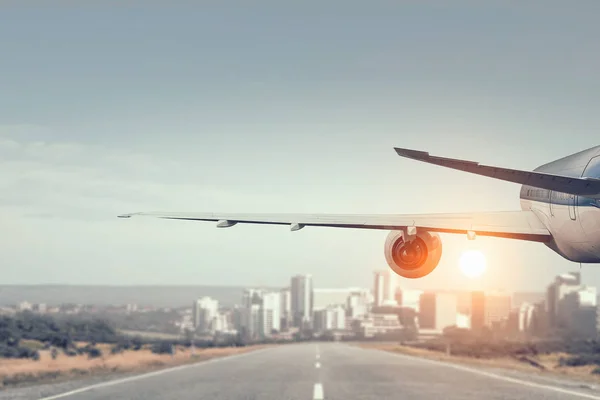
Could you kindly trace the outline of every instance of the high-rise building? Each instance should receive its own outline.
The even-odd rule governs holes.
[[[387,270],[375,271],[374,276],[374,306],[377,307],[397,305],[395,298],[397,275],[390,269],[385,269]]]
[[[287,288],[281,289],[280,294],[280,310],[281,316],[280,320],[281,330],[287,330],[292,324],[291,299],[291,291],[289,287]]]
[[[335,330],[344,330],[346,325],[345,310],[342,306],[330,306],[323,309],[317,310],[314,311],[314,330],[317,332],[325,332]]]
[[[236,305],[232,310],[231,315],[231,322],[233,326],[233,328],[240,332],[245,328],[245,320],[246,308],[239,306]]]
[[[470,311],[471,319],[470,324],[471,330],[476,331],[480,331],[485,324],[485,295],[483,291],[473,291],[471,294],[471,302]]]
[[[193,322],[194,328],[198,331],[203,332],[207,332],[212,330],[212,324],[214,319],[218,314],[218,301],[213,299],[209,297],[204,297],[194,302],[193,307]]]
[[[418,319],[419,323],[419,329],[424,329],[440,331],[447,327],[454,326],[457,324],[457,296],[451,293],[445,293],[427,292],[420,295],[419,315]]]
[[[260,310],[262,303],[263,290],[257,289],[249,288],[244,290],[242,298],[241,311],[241,325],[239,330],[245,334],[250,338],[258,338],[260,333]]]
[[[546,308],[549,328],[554,329],[564,327],[565,323],[563,316],[560,315],[558,308],[558,303],[563,296],[577,289],[581,284],[581,274],[578,272],[571,272],[556,276],[554,282],[548,286],[546,293]]]
[[[346,314],[349,318],[354,319],[367,315],[368,311],[369,298],[368,297],[368,290],[358,290],[352,292],[348,297],[346,303]]]
[[[558,309],[559,321],[565,325],[561,326],[572,336],[595,339],[597,335],[597,306],[596,287],[581,286],[561,297],[558,303]]]
[[[244,290],[242,300],[242,307],[249,308],[250,308],[252,304],[260,304],[262,301],[263,290],[259,289],[258,289],[249,288]]]
[[[581,274],[578,272],[571,272],[556,276],[554,282],[548,286],[546,293],[546,308],[549,328],[554,330],[559,329],[566,329],[568,324],[568,320],[570,317],[560,305],[562,299],[570,293],[578,291],[581,286]]]
[[[510,313],[512,301],[512,296],[508,293],[497,291],[495,292],[488,292],[485,296],[485,304],[484,311],[485,315],[484,324],[489,327],[507,320]]]
[[[382,306],[384,301],[384,289],[385,281],[384,283],[385,277],[382,271],[376,271],[374,274],[374,284],[373,295],[374,299],[373,306],[378,307]]]
[[[458,310],[459,314],[466,315],[471,315],[472,297],[472,291],[461,290],[459,291],[454,291],[457,296],[458,306]]]
[[[266,337],[271,336],[272,332],[281,330],[281,319],[280,306],[281,298],[279,292],[263,293],[261,308],[260,306],[260,323],[261,327],[259,332],[261,336]]]
[[[314,306],[312,275],[298,275],[291,278],[291,307],[294,327],[310,327],[312,324],[312,317]]]
[[[260,304],[253,303],[245,311],[245,323],[244,328],[250,338],[256,339],[256,338],[260,337],[261,333],[263,330],[261,322],[261,308]]]
[[[281,292],[267,292],[261,289],[245,289],[242,300],[242,308],[241,329],[247,333],[252,338],[267,337],[271,336],[272,332],[281,330]]]
[[[542,336],[547,335],[549,326],[548,323],[548,315],[546,311],[546,307],[544,301],[534,304],[534,309],[531,323],[530,328],[530,333],[535,336]]]
[[[399,287],[397,287],[395,292],[394,299],[395,300],[397,305],[399,306],[403,306],[403,292],[401,288]]]
[[[498,326],[503,334],[511,337],[519,333],[519,323],[520,313],[519,315],[520,310],[517,308],[510,310],[508,315],[502,324]]]
[[[556,287],[554,282],[547,287],[546,294],[545,305],[549,328],[554,328],[556,325]]]
[[[457,328],[468,329],[472,328],[471,327],[471,319],[470,315],[461,313],[457,313],[456,324]]]
[[[426,292],[420,295],[420,301],[418,318],[419,328],[424,329],[435,329],[436,309],[436,292]]]
[[[523,302],[518,309],[518,316],[517,331],[522,332],[529,333],[532,329],[534,319],[535,305],[525,302]]]
[[[231,315],[230,314],[220,313],[222,314],[217,314],[215,318],[213,318],[212,327],[212,331],[217,332],[229,332],[231,329],[231,318],[230,320]]]

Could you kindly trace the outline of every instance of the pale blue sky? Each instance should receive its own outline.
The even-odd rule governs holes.
[[[119,2],[105,2],[103,6],[22,8],[6,3],[0,7],[0,244],[4,283],[50,283],[286,285],[292,273],[313,273],[316,286],[371,285],[373,269],[386,267],[382,250],[385,232],[309,228],[293,234],[285,227],[242,226],[220,231],[211,224],[142,219],[120,220],[114,217],[123,212],[158,210],[189,211],[391,213],[517,210],[519,186],[403,160],[395,155],[393,146],[422,149],[437,154],[526,169],[597,144],[600,120],[599,2],[456,2],[438,7],[421,2],[321,2],[240,5],[233,2],[198,6],[119,6]],[[526,290],[540,289],[556,274],[576,267],[542,245],[498,239],[482,239],[470,244],[464,237],[443,235],[444,255],[438,269],[426,279],[405,283],[411,287],[475,287]],[[477,283],[461,276],[457,263],[460,253],[471,245],[482,249],[488,257],[488,274]],[[583,269],[589,282],[600,286],[600,267]]]

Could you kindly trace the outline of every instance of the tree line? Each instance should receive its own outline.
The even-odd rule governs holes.
[[[36,314],[26,311],[10,316],[0,316],[0,357],[9,358],[31,358],[37,361],[40,357],[39,349],[49,350],[53,358],[57,357],[61,352],[68,356],[87,354],[89,358],[102,357],[102,351],[96,345],[100,343],[112,344],[111,353],[115,354],[125,351],[137,351],[146,347],[156,354],[171,353],[175,347],[192,347],[201,348],[241,346],[264,343],[276,343],[272,340],[250,340],[242,334],[225,336],[199,340],[192,337],[183,337],[179,339],[158,339],[143,337],[139,335],[131,336],[120,334],[114,322],[101,318],[87,316],[53,316]],[[87,344],[78,346],[77,342],[84,342]],[[35,347],[28,341],[35,341]]]
[[[0,316],[0,357],[11,358],[26,358],[39,359],[39,352],[36,346],[31,346],[26,340],[36,341],[43,344],[43,349],[54,349],[51,354],[56,357],[56,349],[60,349],[69,355],[74,355],[86,353],[92,357],[98,355],[98,349],[93,350],[95,343],[112,343],[117,341],[119,336],[115,328],[103,320],[91,319],[82,319],[66,317],[61,318],[34,314],[30,312],[23,312],[12,316]],[[90,344],[79,349],[74,343],[79,341],[84,341]]]

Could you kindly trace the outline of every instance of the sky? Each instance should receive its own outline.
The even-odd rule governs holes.
[[[519,210],[519,186],[399,158],[393,146],[426,150],[433,154],[528,170],[547,162],[596,145],[600,123],[600,53],[598,49],[600,3],[596,1],[464,2],[365,2],[332,0],[328,2],[197,3],[113,2],[76,4],[69,1],[33,6],[19,2],[2,2],[0,18],[0,248],[3,283],[136,284],[192,284],[285,286],[296,273],[312,273],[315,287],[371,286],[374,270],[387,268],[383,252],[385,231],[308,228],[293,233],[286,227],[239,225],[230,229],[217,229],[213,224],[143,218],[124,220],[115,215],[140,211],[368,213],[420,213]],[[400,282],[407,288],[473,288],[541,291],[556,274],[580,268],[540,244],[489,238],[468,241],[462,235],[442,235],[444,251],[439,267],[424,279]],[[462,252],[472,248],[483,250],[488,262],[486,274],[475,281],[463,276],[457,263]],[[600,287],[600,266],[583,265],[584,281]]]

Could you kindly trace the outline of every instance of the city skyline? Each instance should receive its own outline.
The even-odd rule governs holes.
[[[466,329],[477,334],[488,330],[494,334],[506,337],[548,337],[573,334],[579,337],[594,338],[600,331],[597,288],[586,283],[579,272],[571,272],[555,276],[545,287],[545,291],[536,293],[516,293],[478,290],[464,291],[444,290],[440,291],[403,289],[395,284],[394,275],[376,269],[371,288],[314,288],[311,274],[291,276],[287,287],[273,288],[245,288],[233,305],[224,305],[216,298],[203,294],[184,307],[174,309],[148,308],[135,302],[107,307],[78,304],[54,305],[22,301],[14,305],[0,307],[0,314],[7,315],[28,311],[39,314],[73,314],[130,315],[152,311],[167,313],[169,319],[161,321],[161,327],[171,333],[176,330],[187,337],[206,339],[213,337],[243,337],[253,341],[268,338],[283,340],[329,334],[365,338],[381,335],[403,335],[410,331],[421,336],[442,335],[446,329]],[[128,324],[116,316],[120,324]]]
[[[378,270],[374,272],[373,288],[369,289],[354,288],[340,289],[313,288],[311,275],[296,275],[291,277],[289,287],[277,290],[267,290],[252,288],[245,289],[241,305],[223,309],[223,314],[215,315],[213,325],[222,327],[223,332],[240,332],[253,338],[287,338],[305,335],[307,330],[319,334],[354,335],[359,338],[373,337],[379,335],[401,335],[412,328],[417,335],[441,335],[448,329],[466,329],[476,334],[487,331],[489,335],[518,338],[547,337],[570,335],[587,338],[596,338],[600,332],[597,288],[583,282],[580,272],[571,272],[555,276],[542,293],[521,293],[522,297],[518,300],[515,292],[473,290],[469,292],[404,290],[395,284],[394,275]],[[212,299],[203,298],[194,302],[192,324],[187,327],[195,332],[208,332],[205,325],[197,323],[198,303],[207,304],[205,312],[213,312]],[[211,328],[213,334],[219,330]]]

